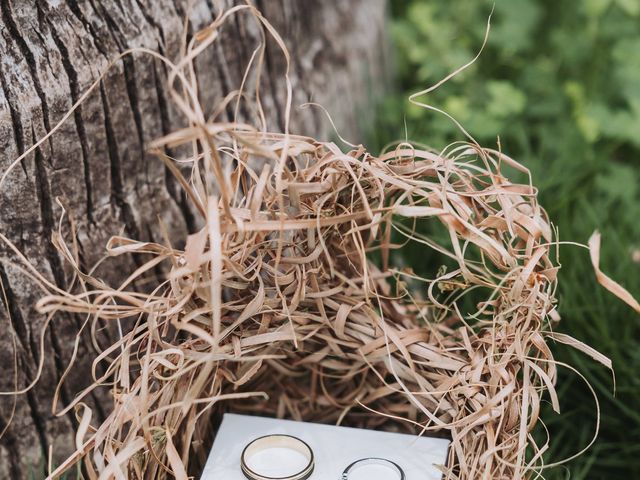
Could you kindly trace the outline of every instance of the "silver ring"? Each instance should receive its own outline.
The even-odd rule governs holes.
[[[340,480],[348,480],[351,472],[363,466],[370,465],[381,465],[391,469],[398,473],[400,480],[405,480],[406,478],[405,474],[402,468],[396,463],[392,461],[382,458],[372,457],[370,458],[365,458],[357,460],[346,467],[342,475]]]
[[[297,437],[281,434],[276,434],[259,437],[253,440],[245,447],[241,455],[241,469],[246,478],[250,480],[305,480],[309,478],[313,472],[314,468],[314,455],[312,450],[307,443]],[[271,477],[265,476],[253,471],[248,465],[247,460],[260,451],[272,448],[287,448],[298,452],[305,456],[308,460],[308,464],[300,471],[288,476],[282,477]]]

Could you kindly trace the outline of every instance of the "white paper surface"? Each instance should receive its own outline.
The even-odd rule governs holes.
[[[381,457],[395,462],[403,468],[407,480],[441,480],[442,475],[433,465],[445,465],[450,441],[444,439],[375,431],[242,415],[226,414],[223,419],[207,462],[201,480],[246,480],[240,468],[240,456],[245,446],[257,437],[274,434],[283,434],[295,436],[306,442],[312,448],[315,458],[315,468],[310,480],[340,480],[341,474],[348,465],[359,459],[369,457]],[[395,480],[393,472],[383,467],[370,466],[353,472],[352,480]]]
[[[309,463],[309,459],[299,452],[288,448],[269,448],[258,452],[250,458],[246,459],[247,465],[252,471],[264,476],[277,478],[291,476],[305,469]]]

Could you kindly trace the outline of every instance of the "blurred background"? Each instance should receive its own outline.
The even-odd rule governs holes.
[[[494,6],[490,38],[482,56],[472,67],[423,100],[450,113],[483,145],[496,147],[498,135],[503,151],[526,165],[532,172],[534,185],[540,188],[541,202],[558,228],[561,239],[585,243],[596,228],[603,233],[602,269],[624,285],[636,298],[640,298],[640,0],[583,0],[579,2],[559,2],[551,0],[391,0],[391,34],[394,46],[395,90],[380,107],[370,140],[374,149],[404,137],[440,149],[463,135],[445,117],[409,105],[407,95],[431,85],[474,57],[482,43],[487,19]],[[558,329],[594,347],[613,360],[617,382],[615,396],[610,372],[579,352],[559,345],[553,349],[557,359],[577,367],[595,389],[601,402],[600,434],[596,443],[585,455],[543,473],[546,479],[640,479],[640,317],[597,284],[586,249],[562,246],[559,300],[562,319]],[[592,396],[578,375],[562,368],[558,384],[563,415],[557,417],[547,404],[543,418],[551,434],[551,446],[545,461],[551,463],[573,455],[587,445],[595,431],[596,415]],[[429,258],[419,254],[405,260],[417,271],[432,271]]]

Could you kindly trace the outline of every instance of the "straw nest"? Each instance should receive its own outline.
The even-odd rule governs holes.
[[[554,388],[557,366],[546,343],[550,336],[604,359],[577,341],[550,331],[555,318],[557,261],[554,231],[532,185],[511,182],[504,171],[528,171],[498,150],[483,148],[473,141],[457,143],[438,153],[403,143],[377,157],[359,145],[344,150],[334,143],[265,129],[258,93],[249,96],[246,84],[226,97],[220,109],[242,101],[252,104],[257,120],[228,123],[205,117],[199,104],[192,64],[197,55],[216,40],[219,27],[232,15],[251,14],[289,57],[280,37],[253,6],[241,6],[224,12],[212,25],[195,35],[178,64],[162,59],[170,68],[168,87],[176,107],[185,115],[187,126],[153,142],[151,147],[175,174],[201,218],[203,229],[187,238],[185,250],[114,236],[106,247],[110,256],[135,254],[146,260],[120,285],[112,287],[78,269],[75,253],[57,235],[53,240],[77,273],[79,288],[73,292],[54,291],[37,305],[41,312],[71,311],[89,314],[94,330],[107,322],[132,321],[132,326],[94,361],[95,383],[66,408],[75,408],[80,421],[76,452],[54,475],[81,461],[89,478],[186,478],[210,445],[212,416],[222,410],[246,411],[307,420],[409,430],[419,434],[445,434],[452,440],[445,478],[515,479],[538,473],[547,444],[537,445],[532,436],[545,392],[557,411],[559,407]],[[405,240],[437,253],[454,267],[434,270],[432,278],[420,278],[409,268],[397,268]],[[91,409],[82,402],[90,389],[111,388],[114,410],[102,425],[91,425]],[[144,293],[131,287],[136,279],[147,279],[159,264],[169,273]],[[424,224],[440,225],[447,235],[442,243],[421,233]],[[259,76],[262,46],[247,69],[247,85]],[[179,159],[166,156],[167,147],[180,153]],[[292,89],[287,78],[287,118]]]

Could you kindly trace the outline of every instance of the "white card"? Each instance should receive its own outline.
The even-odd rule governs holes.
[[[315,469],[309,480],[339,480],[345,468],[356,460],[369,457],[385,458],[394,462],[402,468],[408,480],[441,480],[443,474],[433,465],[445,465],[450,441],[445,439],[368,430],[233,414],[225,414],[204,470],[201,480],[246,480],[240,466],[240,459],[244,447],[253,440],[264,435],[283,434],[294,436],[306,442],[313,451],[315,459]],[[381,465],[369,465],[353,472],[350,480],[388,480],[396,478],[391,470]],[[273,452],[278,458],[276,465],[282,465],[288,462],[286,451]],[[270,461],[257,456],[251,460],[258,463]],[[301,462],[294,451],[290,462]]]

